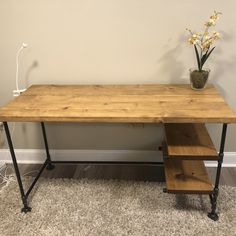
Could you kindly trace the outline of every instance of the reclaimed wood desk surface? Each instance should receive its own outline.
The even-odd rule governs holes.
[[[158,84],[154,85],[34,85],[29,88],[22,94],[0,109],[0,121],[29,122],[37,122],[41,121],[56,122],[131,122],[154,123],[236,123],[236,115],[226,103],[222,97],[213,85],[209,85],[204,91],[193,91],[189,85],[173,85]]]

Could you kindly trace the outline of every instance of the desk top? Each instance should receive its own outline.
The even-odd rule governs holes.
[[[173,85],[157,84],[155,85],[33,85],[18,97],[0,109],[0,121],[33,122],[45,121],[52,122],[123,122],[160,123],[236,123],[236,114],[233,112],[213,85],[209,85],[204,91],[195,91],[191,89],[189,85]]]

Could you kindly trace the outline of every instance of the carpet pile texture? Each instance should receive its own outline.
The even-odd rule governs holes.
[[[98,180],[52,179],[41,179],[32,195],[30,202],[32,209],[31,213],[23,214],[19,212],[22,206],[16,181],[10,182],[7,186],[0,188],[0,235],[8,236],[15,235],[25,235],[30,236],[49,235],[77,235],[81,236],[90,235],[108,236],[113,235],[133,235],[138,236],[163,235],[167,236],[172,235],[178,236],[179,235],[215,235],[236,235],[236,188],[227,186],[221,186],[218,205],[220,219],[216,223],[207,217],[207,212],[210,210],[209,195],[174,195],[161,192],[164,184],[153,182],[144,182],[105,180]],[[27,186],[32,179],[26,178],[23,184]]]

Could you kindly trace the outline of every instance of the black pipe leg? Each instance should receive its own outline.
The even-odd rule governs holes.
[[[219,191],[218,189],[214,189],[213,193],[214,194],[210,195],[211,207],[211,212],[208,213],[208,217],[213,220],[216,221],[220,218],[219,217],[217,213],[216,212],[217,203],[218,191]]]
[[[31,212],[31,207],[30,207],[26,205],[27,206],[24,206],[21,210],[21,212],[26,214],[27,212]]]
[[[24,206],[21,210],[21,212],[25,213],[26,215],[26,213],[31,211],[31,207],[29,207],[27,201],[27,197],[26,196],[22,198],[23,204]]]
[[[41,122],[41,124],[43,135],[44,142],[46,151],[47,159],[47,165],[46,169],[48,170],[52,170],[56,167],[53,165],[52,165],[49,151],[47,139],[46,135],[46,131],[45,126],[43,122]]]
[[[221,172],[222,165],[223,161],[224,153],[224,149],[226,137],[227,128],[227,124],[223,124],[221,139],[220,147],[218,164],[216,176],[215,185],[213,192],[210,196],[211,206],[211,212],[208,213],[208,217],[213,220],[216,221],[220,218],[219,217],[217,213],[216,214],[217,201],[219,190],[219,183]]]
[[[55,165],[53,165],[50,163],[48,163],[46,169],[49,170],[53,170],[55,167]]]
[[[17,180],[21,195],[22,201],[24,206],[21,211],[25,213],[26,213],[32,210],[31,209],[28,205],[27,198],[27,196],[25,194],[21,178],[20,173],[17,162],[14,149],[12,142],[10,133],[7,122],[3,122],[6,135],[8,144],[12,159],[15,172]]]

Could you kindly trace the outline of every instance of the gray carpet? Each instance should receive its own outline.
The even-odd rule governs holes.
[[[31,213],[25,214],[20,213],[21,204],[18,189],[16,182],[12,182],[0,190],[0,235],[24,235],[28,236],[32,235],[36,236],[43,235],[102,235],[106,236],[113,235],[182,235],[236,235],[236,188],[224,186],[221,187],[219,199],[220,220],[217,223],[211,220],[206,216],[210,206],[208,196],[190,195],[170,195],[162,192],[163,185],[158,183],[139,182],[88,180],[54,179],[42,179],[33,194],[31,205],[33,209]],[[25,185],[29,180],[27,178]]]

